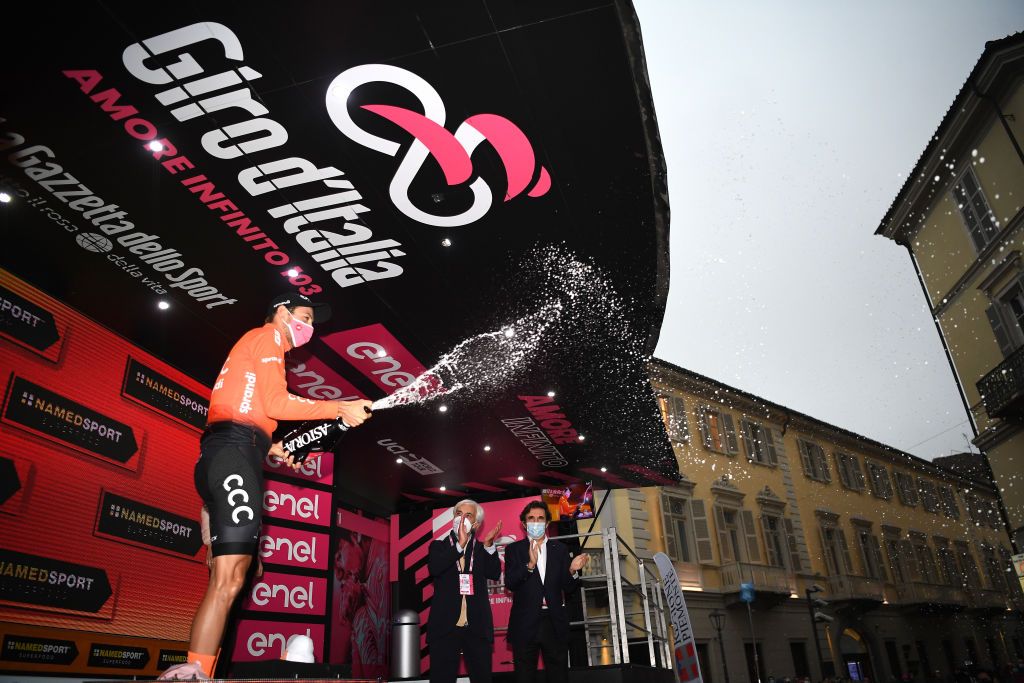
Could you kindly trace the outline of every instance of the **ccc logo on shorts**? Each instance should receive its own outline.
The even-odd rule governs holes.
[[[224,490],[228,492],[227,501],[232,508],[232,513],[231,517],[235,524],[241,524],[239,517],[244,511],[248,516],[248,521],[254,520],[254,513],[251,507],[247,505],[238,506],[236,502],[236,498],[240,497],[243,503],[249,503],[249,495],[243,488],[232,488],[232,484],[240,487],[245,484],[241,476],[237,474],[232,474],[225,479],[223,485]]]

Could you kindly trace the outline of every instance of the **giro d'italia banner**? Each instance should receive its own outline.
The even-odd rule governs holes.
[[[101,400],[15,367],[0,382],[13,384],[3,423],[94,460],[96,465],[141,473],[160,434],[147,425],[173,423],[198,435],[205,421],[204,394],[172,368],[211,385],[234,341],[264,320],[268,301],[291,289],[334,305],[331,320],[316,322],[316,338],[288,358],[289,386],[314,399],[385,398],[460,348],[461,391],[440,411],[439,401],[378,411],[338,447],[358,452],[334,483],[339,495],[381,515],[424,503],[443,505],[450,491],[479,484],[490,498],[518,497],[526,480],[532,490],[561,490],[566,483],[591,481],[596,489],[676,483],[678,470],[644,366],[656,346],[669,285],[667,178],[639,26],[630,1],[393,3],[385,13],[372,0],[212,3],[191,8],[115,0],[82,0],[54,10],[45,3],[25,3],[0,48],[8,64],[0,113],[0,188],[13,199],[0,210],[0,265],[166,362],[167,367],[141,352],[118,354],[118,392]],[[0,292],[0,335],[28,355],[57,366],[77,337],[47,308],[10,289]],[[584,490],[565,496],[565,516],[584,516],[588,507]],[[131,421],[110,413],[108,402],[133,408]]]
[[[671,559],[666,554],[658,552],[653,556],[662,580],[662,587],[671,619],[674,637],[673,646],[675,669],[677,676],[682,683],[701,683],[702,677],[691,624],[680,582]]]
[[[192,467],[198,453],[198,435],[189,420],[159,399],[185,395],[197,411],[204,411],[209,389],[7,272],[0,270],[0,371],[4,384],[0,437],[0,670],[81,677],[138,675],[151,678],[185,657],[191,617],[208,579],[199,523],[200,504],[192,482]],[[160,382],[153,395],[127,395],[124,390],[142,371]]]

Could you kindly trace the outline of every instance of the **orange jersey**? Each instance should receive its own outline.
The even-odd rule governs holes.
[[[227,421],[250,425],[271,436],[276,428],[278,420],[334,419],[337,415],[337,404],[332,401],[314,401],[289,393],[287,389],[284,360],[285,347],[279,329],[270,323],[249,331],[235,344],[224,364],[211,393],[208,423]]]

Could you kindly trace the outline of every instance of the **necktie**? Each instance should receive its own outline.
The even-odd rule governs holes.
[[[462,595],[460,614],[456,624],[457,627],[462,627],[468,624],[466,595]],[[463,555],[458,562],[460,573],[465,569],[465,556]]]

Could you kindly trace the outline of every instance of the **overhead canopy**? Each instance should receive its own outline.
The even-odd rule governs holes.
[[[293,361],[290,386],[313,397],[384,397],[469,337],[542,319],[546,326],[535,352],[483,391],[467,391],[417,406],[381,411],[338,446],[341,487],[353,502],[385,510],[458,496],[496,497],[580,477],[604,487],[674,481],[678,473],[642,363],[656,345],[668,283],[668,206],[664,166],[636,18],[629,3],[583,0],[568,2],[444,1],[411,3],[337,2],[205,4],[175,7],[123,2],[22,5],[23,17],[6,34],[0,175],[15,201],[3,206],[4,243],[0,264],[209,385],[237,336],[262,322],[271,296],[296,288],[333,305],[334,315]],[[484,348],[474,359],[474,382],[488,367]]]

